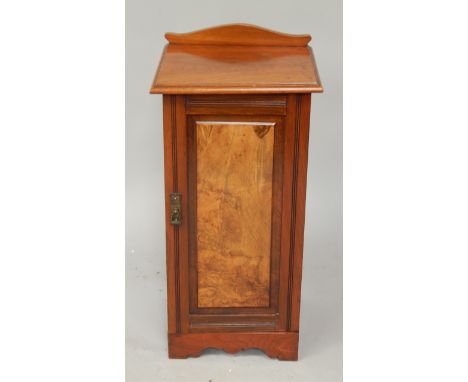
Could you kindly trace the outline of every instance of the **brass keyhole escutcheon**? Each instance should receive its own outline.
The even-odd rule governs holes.
[[[181,215],[181,194],[177,192],[174,192],[170,194],[170,223],[173,225],[180,225],[181,223],[182,216]]]

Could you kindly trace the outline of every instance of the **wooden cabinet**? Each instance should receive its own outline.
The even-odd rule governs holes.
[[[271,357],[287,360],[297,360],[308,144],[311,92],[322,92],[308,35],[288,35],[253,26],[240,24],[222,26],[184,34],[166,33],[169,43],[165,49],[150,93],[163,93],[166,212],[169,356],[175,358],[198,356],[205,348],[219,348],[233,353],[248,348],[259,348]]]

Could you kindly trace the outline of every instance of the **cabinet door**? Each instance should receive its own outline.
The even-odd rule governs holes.
[[[181,225],[169,225],[168,230],[168,265],[169,329],[179,333],[221,331],[284,331],[289,330],[291,282],[289,272],[291,265],[291,225],[293,180],[294,134],[295,107],[288,107],[287,96],[169,96],[165,98],[166,193],[180,192]]]

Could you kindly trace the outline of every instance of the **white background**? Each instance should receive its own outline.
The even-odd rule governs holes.
[[[0,381],[120,381],[124,376],[124,4],[116,0],[67,3],[62,1],[10,2],[0,8],[1,69],[0,154],[0,257],[0,352]],[[344,262],[344,381],[466,381],[467,307],[467,165],[466,66],[466,11],[462,2],[395,1],[390,3],[355,0],[345,2],[344,25],[345,56],[344,141]]]

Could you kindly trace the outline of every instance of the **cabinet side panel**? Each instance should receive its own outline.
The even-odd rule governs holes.
[[[294,150],[295,132],[296,95],[288,95],[287,100],[287,112],[285,120],[284,150],[283,175],[282,205],[281,228],[281,248],[279,290],[279,326],[288,330],[289,314],[288,306],[289,296],[288,284],[290,243],[291,237],[291,215],[292,209],[291,204],[294,178],[293,173]]]
[[[293,207],[295,211],[293,215],[293,237],[291,245],[290,280],[290,312],[289,331],[299,331],[300,307],[301,286],[303,257],[304,228],[305,214],[308,153],[311,94],[297,96],[298,105],[296,118],[297,127],[295,169],[296,173],[295,192],[293,196]]]

